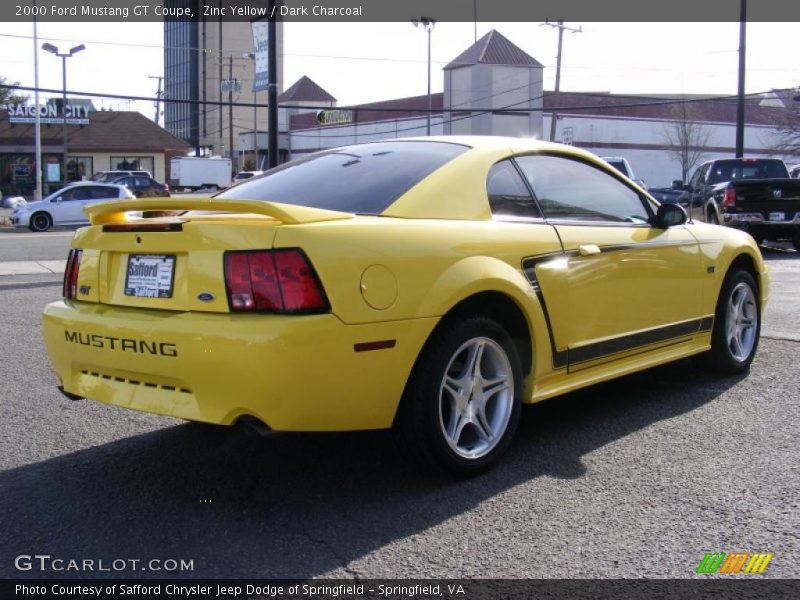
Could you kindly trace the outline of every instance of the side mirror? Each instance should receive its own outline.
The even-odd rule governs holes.
[[[62,195],[57,197],[50,201],[56,203],[61,203],[63,199]]]
[[[682,180],[673,180],[672,183],[671,187],[673,190],[680,191],[687,189],[688,189],[688,186],[684,184]]]
[[[661,204],[658,209],[656,215],[656,226],[661,229],[666,229],[670,227],[684,224],[689,219],[686,211],[681,205],[668,203],[669,204]]]

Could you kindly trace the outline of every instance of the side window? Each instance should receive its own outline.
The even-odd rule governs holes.
[[[64,200],[75,200],[79,201],[82,200],[86,200],[89,196],[88,191],[86,186],[80,186],[73,189],[69,195],[69,197],[65,194]]]
[[[510,160],[505,160],[496,164],[491,168],[487,177],[487,193],[492,214],[496,216],[503,216],[541,218],[541,214],[521,176]]]
[[[117,189],[105,186],[92,186],[90,189],[90,199],[116,198],[118,195]]]
[[[649,223],[650,216],[641,198],[637,193],[609,174],[593,166],[570,158],[545,155],[532,155],[517,158],[517,162],[532,188],[545,217],[551,219],[600,222],[616,222],[640,224]]]
[[[151,187],[151,183],[149,179],[150,178],[136,177],[135,180],[135,185],[138,187],[146,188]]]

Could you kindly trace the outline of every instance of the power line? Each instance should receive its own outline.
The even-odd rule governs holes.
[[[717,102],[736,99],[738,95],[722,95],[699,98],[676,98],[662,99],[644,102],[631,102],[602,105],[555,106],[549,107],[516,109],[517,112],[547,112],[563,110],[599,110],[625,108]],[[346,105],[337,107],[336,110],[371,111],[393,113],[417,113],[421,114],[446,112],[487,111],[496,111],[508,109],[501,107],[467,107],[456,110],[446,109],[408,108],[385,108],[366,105]],[[133,101],[155,102],[156,98],[151,96],[138,96],[71,90],[65,92],[74,96],[105,98]],[[200,105],[227,106],[228,102],[221,101],[161,98],[163,102]],[[279,104],[279,108],[309,110],[330,110],[331,106],[324,104],[316,105]],[[36,87],[7,84],[1,84],[0,89],[13,89],[32,92],[38,91]],[[756,92],[746,94],[747,97],[758,97],[768,93],[794,90],[794,88],[783,88]],[[232,106],[266,108],[268,104],[247,102],[235,102]],[[62,94],[63,89],[37,88],[40,93]],[[537,97],[523,100],[508,106],[517,106],[541,98]]]

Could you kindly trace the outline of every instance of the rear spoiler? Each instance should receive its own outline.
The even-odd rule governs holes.
[[[274,202],[253,200],[231,200],[201,197],[193,198],[151,198],[113,201],[93,204],[83,208],[92,225],[123,223],[129,222],[126,212],[143,211],[205,211],[246,214],[252,214],[269,217],[285,224],[297,224],[336,220],[349,219],[355,216],[350,213]]]

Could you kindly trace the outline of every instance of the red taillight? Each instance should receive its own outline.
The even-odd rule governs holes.
[[[313,268],[302,250],[296,249],[271,250],[235,252],[227,252],[224,257],[226,286],[230,310],[237,312],[317,313],[327,311],[329,306],[320,282]]]
[[[727,187],[725,190],[722,205],[728,207],[735,206],[736,198],[735,190],[731,187]]]
[[[69,253],[64,274],[62,290],[63,296],[67,299],[76,299],[77,295],[77,284],[81,259],[82,257],[82,250],[78,249],[71,249]]]

